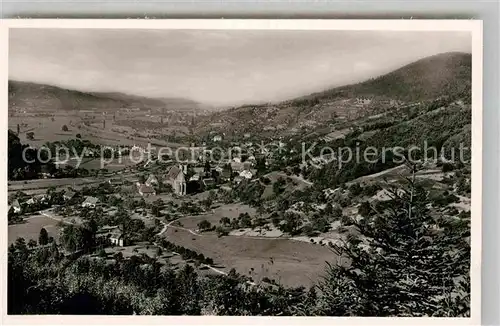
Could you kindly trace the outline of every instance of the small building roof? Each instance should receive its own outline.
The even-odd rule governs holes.
[[[203,179],[202,181],[205,186],[210,186],[215,184],[215,180],[212,178],[205,178],[207,179]]]
[[[97,204],[99,201],[99,199],[95,197],[91,196],[87,196],[83,204]]]
[[[115,225],[111,226],[107,225],[103,225],[98,231],[97,229],[97,233],[116,233],[120,232],[119,229],[119,227]]]
[[[198,181],[200,180],[200,176],[199,174],[195,174],[188,180],[191,181]]]
[[[159,182],[157,177],[153,174],[150,174],[148,178],[145,183],[148,184],[157,183]]]
[[[111,233],[110,238],[113,239],[119,239],[123,237],[123,234],[120,232],[114,232],[116,233]]]
[[[193,173],[199,173],[197,174],[203,173],[205,168],[202,166],[203,167],[197,166],[195,166],[191,169],[195,172]]]
[[[238,171],[246,170],[250,169],[252,165],[251,162],[231,162],[231,167],[234,171]]]
[[[172,180],[177,178],[177,177],[182,171],[180,167],[178,166],[172,166],[166,176],[166,179]]]
[[[73,190],[69,190],[67,191],[63,194],[64,199],[65,198],[66,198],[70,199],[74,197],[76,193],[77,192],[71,191]]]
[[[148,185],[144,184],[143,184],[139,186],[139,192],[144,193],[155,193],[155,192],[154,188]]]
[[[230,164],[232,169],[235,171],[240,171],[244,169],[244,164],[241,162],[231,162]]]

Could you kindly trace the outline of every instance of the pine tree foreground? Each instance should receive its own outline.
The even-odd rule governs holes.
[[[412,168],[412,178],[407,178],[404,187],[390,189],[390,200],[371,206],[371,213],[359,220],[351,219],[351,223],[359,230],[359,236],[351,236],[340,245],[333,246],[336,252],[350,259],[349,267],[327,265],[327,274],[318,287],[321,292],[321,310],[323,314],[330,315],[359,316],[423,316],[466,317],[470,315],[470,218],[449,216],[433,211],[428,191],[419,186],[415,178],[416,169]]]

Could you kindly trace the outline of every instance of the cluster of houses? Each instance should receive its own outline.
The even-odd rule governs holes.
[[[23,205],[30,206],[37,204],[43,204],[47,203],[49,199],[47,195],[43,194],[38,194],[40,195],[35,195],[26,200],[20,202],[19,199],[17,199],[13,200],[11,204],[8,207],[8,211],[12,208],[14,213],[20,213]]]
[[[223,139],[225,135],[224,133],[221,135],[217,134],[217,135],[212,136],[212,142],[216,143],[217,142],[221,142]],[[244,133],[243,136],[244,139],[249,139],[251,137],[251,133]]]
[[[160,177],[152,174],[142,183],[136,181],[136,186],[138,193],[142,196],[153,196],[157,194],[157,190],[161,183],[170,185],[174,194],[181,196],[186,195],[189,189],[196,189],[200,190],[211,189],[220,183],[233,182],[238,183],[245,179],[252,179],[257,171],[252,168],[254,164],[254,158],[251,158],[243,163],[238,157],[229,163],[223,164],[226,166],[217,166],[207,171],[205,167],[193,167],[189,173],[185,164],[171,166],[167,173]]]
[[[357,105],[361,105],[361,106],[365,105],[369,105],[372,101],[372,99],[368,98],[360,97],[362,98],[356,98],[355,100],[355,104]]]
[[[256,175],[256,171],[253,167],[255,163],[255,158],[252,156],[244,162],[241,161],[240,158],[234,158],[231,162],[226,162],[213,168],[208,172],[201,168],[197,172],[195,167],[195,174],[191,177],[190,181],[197,179],[201,179],[204,184],[207,181],[218,181],[222,183],[228,182],[232,180],[233,182],[238,183],[245,179],[251,179]]]
[[[255,156],[251,155],[244,162],[238,157],[222,162],[218,166],[211,168],[208,172],[206,167],[193,167],[188,175],[187,165],[174,165],[162,176],[158,177],[151,173],[144,183],[138,182],[134,185],[138,193],[142,196],[155,196],[161,183],[170,185],[174,194],[181,196],[186,195],[189,187],[202,190],[212,188],[219,184],[231,182],[236,184],[245,179],[252,179],[256,173],[256,169],[253,168],[256,162]],[[36,203],[44,203],[48,201],[47,195],[46,194],[36,195],[21,203],[16,199],[9,206],[16,214],[22,211],[22,205],[32,205]],[[81,206],[83,207],[94,208],[100,204],[98,198],[91,196],[87,196]],[[75,195],[74,191],[69,190],[65,192],[63,196],[65,201],[71,200]],[[119,180],[110,179],[109,183],[113,185],[122,185],[123,181]]]
[[[30,197],[30,198],[23,200],[18,199],[14,199],[8,207],[8,212],[12,208],[14,213],[19,213],[22,211],[22,207],[25,206],[43,205],[49,203],[49,196],[46,194],[38,194]],[[63,197],[64,201],[69,201],[74,197],[76,193],[72,190],[68,190],[64,192]]]
[[[187,187],[186,178],[187,168],[186,164],[181,166],[172,166],[169,170],[163,177],[161,181],[154,174],[150,174],[146,181],[143,183],[137,181],[136,185],[138,192],[141,196],[147,196],[156,195],[156,190],[159,186],[161,182],[168,184],[172,187],[172,191],[176,194],[181,196],[186,194]]]

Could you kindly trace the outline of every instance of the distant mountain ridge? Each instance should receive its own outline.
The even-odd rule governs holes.
[[[470,101],[471,87],[471,53],[450,52],[435,55],[421,59],[381,76],[360,83],[338,87],[282,102],[273,104],[246,105],[211,114],[199,122],[196,129],[198,133],[219,132],[239,134],[244,133],[281,132],[293,129],[297,130],[303,127],[314,128],[320,125],[338,119],[346,119],[383,112],[394,107],[432,101],[442,97],[454,98],[458,97],[466,101]]]
[[[343,86],[308,95],[300,98],[306,99],[315,98],[320,100],[338,97],[383,97],[407,101],[413,101],[433,99],[444,94],[460,94],[471,90],[471,54],[459,52],[448,52],[427,57],[406,65],[389,73],[360,83]]]
[[[179,109],[186,108],[200,107],[203,105],[193,100],[182,98],[169,98],[165,97],[161,98],[152,98],[134,95],[117,92],[94,92],[95,95],[126,102],[134,104],[134,103],[156,107],[175,108]]]
[[[23,109],[38,109],[44,111],[72,110],[105,109],[110,110],[122,108],[131,108],[133,107],[141,109],[157,108],[176,109],[191,109],[204,108],[204,105],[193,100],[181,98],[152,98],[115,92],[87,92],[67,89],[55,86],[19,81],[9,80],[9,110]]]

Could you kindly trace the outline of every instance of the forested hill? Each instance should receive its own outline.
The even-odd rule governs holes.
[[[111,92],[105,93],[81,91],[63,88],[49,85],[27,82],[10,80],[8,88],[9,90],[9,110],[30,109],[49,111],[85,110],[92,109],[114,110],[121,108],[137,108],[144,109],[155,108],[178,109],[191,109],[202,108],[201,104],[189,99],[177,98],[151,98],[116,92]]]
[[[413,101],[430,100],[445,95],[451,96],[470,92],[471,84],[471,54],[458,52],[449,52],[427,57],[407,65],[401,68],[382,76],[357,84],[340,87],[309,95],[303,98],[323,100],[334,97],[382,97],[406,101]]]
[[[439,98],[460,99],[470,103],[471,83],[471,54],[453,52],[431,56],[409,64],[385,75],[357,84],[344,86],[327,90],[291,100],[273,104],[247,105],[212,114],[199,121],[196,127],[196,133],[201,134],[213,131],[237,136],[244,133],[267,134],[271,136],[281,135],[285,133],[295,133],[299,130],[305,128],[310,130],[342,120],[350,120],[386,112],[396,107],[419,105],[423,107]]]

